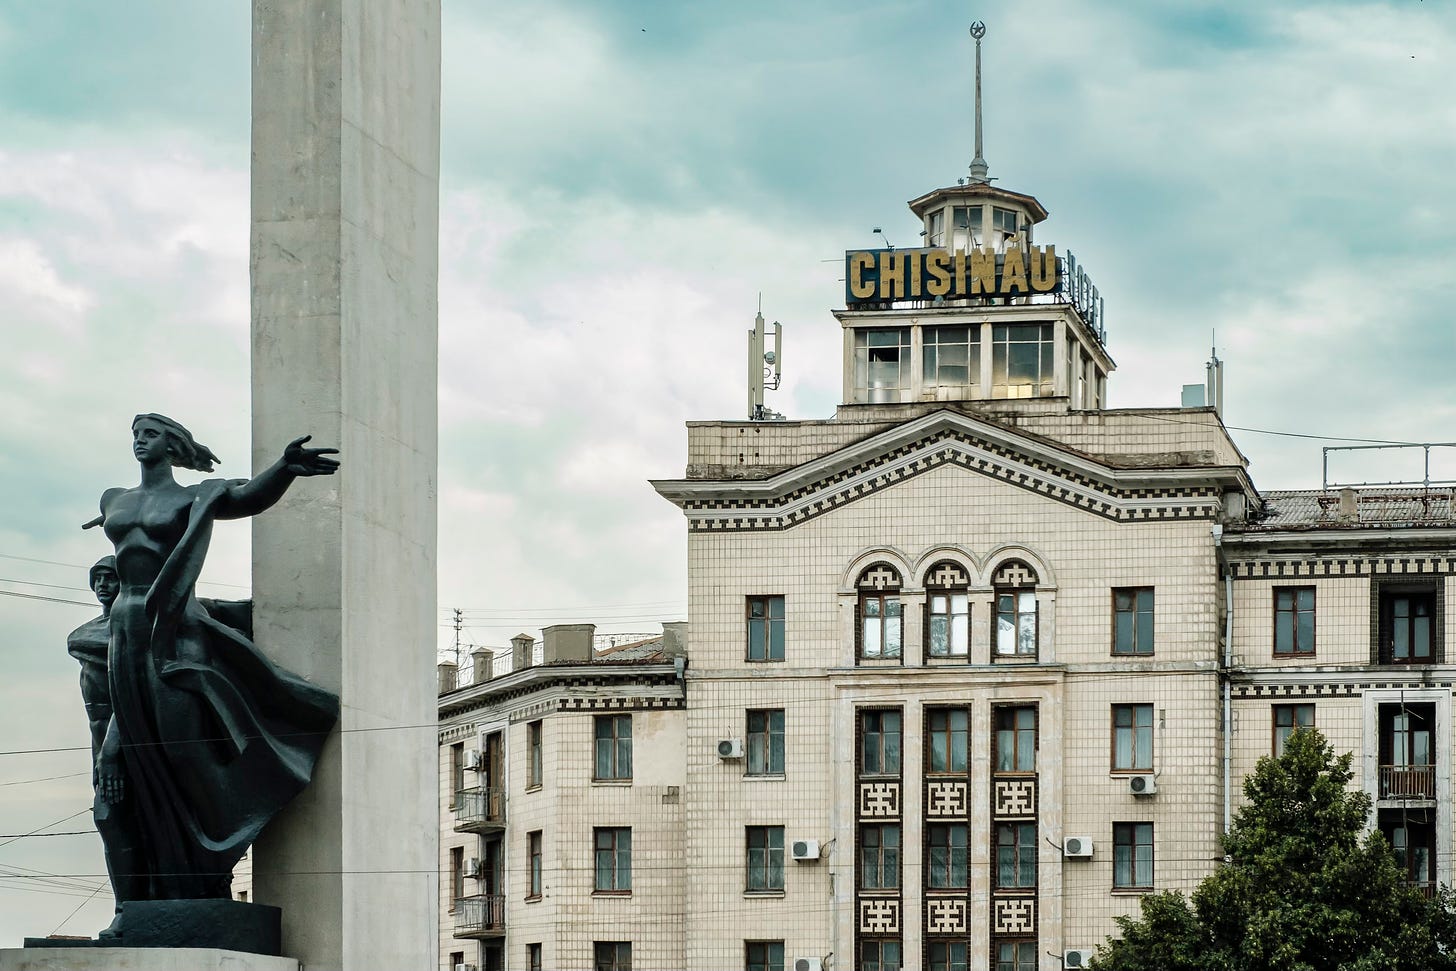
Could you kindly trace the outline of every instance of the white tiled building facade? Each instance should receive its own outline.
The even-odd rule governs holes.
[[[653,484],[687,517],[690,644],[679,629],[631,662],[548,648],[544,662],[441,697],[443,963],[485,968],[1016,971],[1077,966],[1149,890],[1190,889],[1220,861],[1219,835],[1240,800],[1240,780],[1297,726],[1314,724],[1357,757],[1357,775],[1416,884],[1449,883],[1451,847],[1449,589],[1456,567],[1450,491],[1258,493],[1214,408],[1109,409],[1100,300],[1074,264],[1031,242],[1045,211],[1034,198],[976,182],[931,192],[910,204],[926,227],[926,250],[847,253],[843,403],[832,420],[690,422],[685,477]],[[620,717],[630,721],[631,777],[604,779],[602,725]],[[463,799],[486,798],[488,820],[462,822]],[[480,752],[482,770],[456,768],[467,751]],[[462,860],[481,860],[479,877],[457,876]]]

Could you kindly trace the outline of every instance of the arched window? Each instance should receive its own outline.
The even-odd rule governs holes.
[[[996,606],[996,628],[993,658],[997,659],[1016,660],[1036,660],[1038,634],[1036,588],[1038,576],[1030,566],[1019,560],[1007,560],[993,574]]]
[[[863,570],[856,583],[858,594],[857,625],[857,656],[862,659],[899,659],[902,653],[903,621],[900,594],[902,580],[898,570],[884,563],[875,563]]]
[[[927,657],[968,657],[970,617],[969,595],[970,577],[960,565],[950,561],[940,561],[926,573],[926,635]]]

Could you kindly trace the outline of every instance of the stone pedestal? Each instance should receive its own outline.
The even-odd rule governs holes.
[[[301,971],[301,963],[294,959],[224,950],[201,948],[142,948],[98,947],[48,948],[0,949],[0,971]]]
[[[311,786],[266,829],[255,848],[253,898],[283,909],[283,950],[315,971],[427,968],[438,964],[438,810],[436,756],[437,312],[440,0],[253,0],[252,95],[252,367],[254,464],[267,465],[291,438],[311,432],[315,445],[340,448],[341,472],[297,486],[271,511],[253,519],[254,627],[258,646],[287,668],[341,695],[341,725],[322,753]]]
[[[281,955],[281,912],[275,907],[226,899],[133,901],[123,902],[114,940],[25,938],[25,949],[135,948],[201,948],[223,951],[238,951],[270,956]]]

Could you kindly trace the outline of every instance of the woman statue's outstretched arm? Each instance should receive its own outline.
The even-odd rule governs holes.
[[[312,449],[303,447],[312,436],[303,436],[290,443],[279,460],[251,479],[242,481],[230,487],[218,511],[218,518],[233,519],[255,515],[269,508],[281,498],[296,477],[305,476],[331,475],[339,468],[340,462],[327,456],[339,453],[333,448]]]

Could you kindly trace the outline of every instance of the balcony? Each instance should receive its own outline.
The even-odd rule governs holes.
[[[1434,765],[1381,765],[1379,769],[1379,799],[1392,799],[1434,800],[1436,796],[1436,778]]]
[[[476,787],[456,791],[453,829],[457,832],[468,832],[477,833],[500,829],[505,826],[505,793],[503,787]]]
[[[453,937],[458,938],[484,939],[503,936],[505,932],[505,916],[506,910],[504,894],[482,894],[455,899],[455,907]]]

